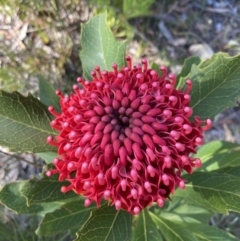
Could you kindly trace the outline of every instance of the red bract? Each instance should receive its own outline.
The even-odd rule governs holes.
[[[59,174],[59,181],[66,180],[70,182],[69,186],[62,186],[61,191],[64,193],[71,190],[85,197],[85,207],[95,201],[99,207],[102,198],[106,199],[118,209],[123,209],[133,214],[137,214],[144,208],[155,202],[161,207],[176,187],[185,188],[185,182],[181,177],[181,173],[184,169],[191,174],[193,167],[199,167],[202,162],[198,159],[189,157],[189,153],[194,153],[197,146],[202,144],[203,140],[202,132],[211,126],[211,120],[202,121],[196,116],[193,123],[189,119],[193,112],[189,105],[190,99],[191,81],[187,79],[185,91],[181,91],[174,88],[176,81],[176,76],[172,74],[168,75],[166,67],[161,67],[161,76],[154,70],[148,68],[147,62],[144,58],[141,65],[132,66],[131,59],[127,55],[126,59],[128,66],[118,70],[117,65],[113,64],[113,72],[101,71],[98,66],[91,74],[93,78],[92,82],[78,78],[78,83],[83,87],[73,86],[74,93],[65,98],[59,91],[55,92],[60,98],[61,114],[57,113],[50,105],[49,110],[56,118],[51,122],[52,127],[60,132],[55,139],[48,137],[48,143],[58,147],[58,155],[62,158],[53,160],[56,169],[48,171],[46,175]]]

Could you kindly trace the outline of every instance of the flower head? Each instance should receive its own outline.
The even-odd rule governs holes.
[[[112,64],[113,72],[101,71],[98,66],[92,73],[93,81],[85,81],[81,78],[76,79],[82,88],[77,85],[73,86],[74,93],[67,97],[63,96],[58,90],[56,94],[60,97],[61,113],[57,113],[51,105],[48,110],[56,117],[51,123],[52,127],[60,132],[55,139],[51,136],[47,138],[48,143],[58,147],[58,154],[61,158],[56,158],[53,162],[56,168],[47,172],[47,177],[58,172],[60,181],[65,180],[69,181],[69,186],[62,186],[61,191],[64,193],[71,190],[85,197],[85,206],[90,205],[94,200],[99,206],[103,197],[118,209],[123,209],[133,214],[137,214],[144,208],[155,202],[161,207],[177,187],[184,189],[186,181],[180,176],[183,170],[192,173],[193,167],[199,167],[202,162],[198,159],[189,157],[189,153],[195,153],[195,148],[204,142],[202,132],[211,126],[211,120],[202,121],[196,116],[193,123],[189,119],[193,111],[189,106],[190,98],[189,94],[192,84],[190,80],[186,80],[186,87],[184,91],[175,89],[176,76],[172,74],[167,75],[166,67],[161,67],[161,76],[154,70],[148,68],[147,60],[143,59],[141,65],[132,66],[131,59],[126,56],[127,66],[118,71],[117,64]]]

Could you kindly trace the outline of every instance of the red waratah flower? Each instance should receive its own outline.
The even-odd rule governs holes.
[[[102,198],[109,201],[118,210],[122,208],[133,214],[137,214],[144,208],[155,202],[161,207],[177,187],[184,189],[186,183],[181,177],[181,172],[185,170],[192,174],[192,167],[199,167],[202,162],[198,159],[189,157],[189,153],[195,153],[195,148],[204,142],[202,132],[211,127],[211,120],[202,121],[196,116],[193,123],[189,119],[193,111],[189,106],[190,98],[189,94],[192,84],[190,80],[186,81],[187,88],[183,91],[175,89],[176,76],[172,74],[167,75],[167,67],[161,67],[161,76],[154,70],[148,68],[147,60],[143,59],[141,65],[132,66],[131,58],[127,56],[126,60],[128,64],[120,70],[113,64],[113,72],[101,71],[98,66],[91,74],[93,78],[92,82],[77,78],[78,83],[84,88],[73,85],[74,92],[68,97],[64,97],[59,90],[55,92],[60,98],[61,114],[57,113],[51,105],[48,110],[56,117],[50,125],[60,133],[54,139],[50,135],[47,139],[48,143],[58,147],[58,154],[61,158],[53,161],[56,168],[47,172],[47,176],[58,173],[60,181],[65,180],[69,181],[70,186],[62,186],[61,191],[64,193],[71,190],[85,197],[85,207],[95,201],[99,207]]]

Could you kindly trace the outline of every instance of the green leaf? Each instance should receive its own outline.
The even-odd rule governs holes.
[[[230,142],[222,141],[214,140],[216,141],[212,141],[200,147],[200,148],[197,152],[194,157],[202,158],[201,159],[203,163],[204,163],[214,156],[214,155],[219,154],[231,152],[240,146],[238,145],[240,144]]]
[[[213,213],[201,207],[195,206],[188,203],[187,203],[185,199],[177,197],[178,196],[173,195],[172,201],[168,201],[164,206],[162,210],[160,215],[164,218],[171,220],[179,221],[183,221],[187,223],[208,223],[210,219],[213,215]]]
[[[162,233],[166,240],[173,241],[198,241],[198,239],[187,229],[185,229],[181,222],[174,222],[170,220],[164,218],[160,216],[158,216],[150,212],[150,215]]]
[[[213,119],[217,114],[225,109],[236,105],[236,101],[240,94],[240,83],[239,79],[240,73],[240,55],[232,57],[224,53],[217,53],[210,59],[199,64],[198,66],[194,65],[192,66],[190,74],[188,76],[193,82],[193,87],[191,93],[191,105],[193,109],[195,115],[200,116],[203,120],[208,118]]]
[[[99,66],[103,70],[112,70],[112,64],[116,63],[120,69],[124,65],[124,61],[126,44],[125,42],[117,42],[107,24],[106,21],[107,14],[102,14],[92,18],[88,23],[82,25],[81,38],[82,49],[80,52],[80,56],[82,63],[83,71],[85,79],[92,80],[91,71],[96,67],[94,66]]]
[[[202,146],[194,157],[196,157],[200,158],[203,164],[202,164],[201,168],[200,168],[195,171],[209,171],[216,170],[220,168],[231,166],[236,166],[240,165],[240,146],[239,144],[223,141],[212,141]]]
[[[79,201],[73,202],[68,203],[62,206],[61,209],[55,211],[51,213],[46,214],[36,232],[39,235],[48,236],[53,234],[60,233],[64,230],[64,231],[68,230],[72,230],[77,231],[87,220],[89,216],[91,211],[95,209],[96,207],[92,205],[86,208],[80,200]]]
[[[223,173],[227,174],[240,178],[240,164],[239,166],[230,167],[222,168],[215,171],[218,173]]]
[[[23,181],[19,182],[13,182],[5,185],[0,192],[0,202],[6,206],[10,209],[18,213],[19,214],[37,214],[43,216],[45,213],[53,211],[59,208],[60,204],[56,203],[47,203],[37,204],[29,206],[28,207],[26,202],[27,202],[26,198],[22,196],[19,190],[20,187],[26,183],[26,181]]]
[[[205,210],[195,206],[188,205],[190,209],[187,209],[187,205],[185,204],[183,199],[179,199],[174,196],[173,202],[166,208],[164,207],[162,211],[159,216],[159,217],[155,214],[150,214],[155,216],[154,222],[159,223],[159,219],[165,223],[161,225],[163,226],[158,225],[158,226],[165,236],[166,240],[174,240],[174,234],[170,234],[175,231],[180,237],[185,241],[185,239],[181,235],[182,232],[189,233],[190,237],[194,237],[197,241],[207,241],[222,240],[231,241],[238,240],[234,236],[217,228],[208,225],[209,220],[212,214],[208,212],[207,214]],[[198,212],[201,216],[203,213],[203,217],[198,217]],[[169,227],[164,229],[164,225]],[[171,232],[169,229],[175,230]],[[179,228],[181,230],[179,233]],[[201,222],[205,222],[205,224]],[[179,240],[179,238],[176,239]]]
[[[52,106],[54,107],[56,111],[60,112],[60,109],[59,98],[55,93],[55,91],[53,87],[44,77],[40,75],[39,78],[39,82],[38,82],[40,94],[39,93],[40,101],[47,106]]]
[[[66,193],[62,193],[60,190],[62,186],[66,185],[70,185],[69,184],[68,182],[62,182],[58,181],[58,179],[57,175],[53,175],[52,177],[45,177],[39,180],[34,179],[26,181],[20,188],[20,192],[27,200],[27,205],[31,205],[36,203],[47,202],[63,201],[74,197],[79,197],[72,191],[70,191]]]
[[[133,237],[131,241],[161,241],[162,239],[162,238],[157,228],[155,223],[152,220],[147,209],[144,209],[141,213],[138,218],[137,224],[134,230]]]
[[[231,234],[222,230],[218,228],[214,227],[204,224],[189,224],[185,227],[188,228],[199,241],[220,241],[224,240],[225,241],[239,241],[239,239],[238,239]]]
[[[154,1],[155,0],[147,0],[143,1],[135,0],[128,1],[130,0],[123,0],[123,13],[126,18],[131,18],[135,17],[144,16],[150,14],[150,8]]]
[[[79,231],[77,233],[77,238],[73,241],[83,241],[81,240],[88,241],[129,241],[131,237],[131,229],[132,215],[124,211],[120,210],[121,211],[116,211],[115,207],[112,207],[105,205],[93,211],[92,212],[89,218]]]
[[[155,70],[158,74],[160,77],[162,74],[162,73],[158,64],[154,63],[151,64],[151,69]]]
[[[24,152],[38,152],[51,151],[55,149],[47,143],[46,138],[50,135],[56,135],[50,125],[51,118],[45,105],[43,104],[37,99],[30,94],[26,98],[17,92],[9,93],[0,90],[0,145],[8,147],[11,151]]]
[[[183,68],[182,69],[180,73],[177,77],[178,81],[177,86],[177,88],[184,87],[185,83],[186,79],[187,81],[187,76],[188,76],[191,70],[192,65],[195,64],[196,66],[200,64],[201,60],[198,56],[192,56],[184,60]]]
[[[57,157],[58,155],[57,153],[53,152],[45,152],[41,153],[37,153],[37,157],[38,156],[41,158],[48,164],[52,163],[53,159]]]
[[[197,172],[190,175],[182,176],[188,181],[186,184],[186,188],[183,190],[177,189],[174,194],[174,196],[182,197],[192,204],[196,205],[201,206],[214,212],[218,212],[227,214],[229,210],[240,212],[240,205],[239,207],[240,199],[240,178],[235,177],[231,175],[223,173],[211,172]]]
[[[236,166],[240,165],[240,150],[232,152],[227,153],[217,154],[215,155],[207,161],[203,163],[203,164],[200,170],[199,171],[203,170],[207,171],[211,171],[226,167],[232,166]]]
[[[213,227],[206,224],[198,223],[186,223],[182,220],[183,221],[180,221],[181,215],[177,220],[173,218],[169,219],[167,219],[161,216],[161,214],[158,218],[156,215],[151,213],[153,220],[157,223],[159,228],[163,234],[166,240],[179,240],[185,241],[189,240],[202,241],[237,241],[238,239],[229,233],[222,230],[218,228]]]

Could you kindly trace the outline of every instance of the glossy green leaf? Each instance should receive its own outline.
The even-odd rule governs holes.
[[[155,0],[147,0],[143,1],[135,0],[128,1],[130,0],[123,0],[123,13],[126,18],[130,18],[142,16],[149,14],[150,14],[150,8],[154,1]]]
[[[70,185],[69,184],[68,182],[62,182],[58,181],[58,179],[57,175],[53,175],[52,177],[45,177],[39,180],[35,179],[26,181],[20,188],[20,193],[27,198],[27,205],[31,205],[36,203],[47,202],[63,201],[74,197],[79,197],[72,191],[70,191],[66,193],[62,193],[60,190],[62,186],[66,185]]]
[[[120,210],[121,211],[116,211],[115,207],[111,207],[104,204],[102,207],[93,211],[92,212],[89,218],[79,231],[77,233],[77,238],[73,241],[121,241],[129,241],[131,237],[131,229],[132,215],[124,211]]]
[[[38,152],[51,151],[55,149],[47,143],[46,138],[50,135],[56,135],[50,125],[51,118],[45,105],[43,104],[37,99],[30,94],[26,97],[17,92],[9,93],[0,90],[0,145],[8,147],[11,151],[28,152]]]
[[[19,182],[13,182],[5,185],[0,192],[0,202],[10,209],[18,213],[19,214],[33,214],[44,215],[45,213],[53,211],[59,208],[60,204],[56,203],[44,203],[36,204],[29,206],[27,206],[27,202],[26,198],[22,196],[19,190],[20,187],[26,183],[26,181],[23,181]]]
[[[47,106],[52,106],[54,107],[56,111],[60,112],[60,110],[59,97],[55,94],[55,90],[52,85],[52,84],[49,83],[44,77],[40,75],[39,78],[39,83],[38,81],[39,89],[40,94],[39,92],[40,101]]]
[[[184,198],[189,202],[195,205],[201,206],[214,212],[226,213],[227,214],[229,210],[240,212],[240,205],[239,207],[240,199],[240,178],[235,177],[231,175],[225,173],[211,172],[197,172],[190,175],[183,176],[187,181],[185,190],[178,189],[175,191],[174,196],[178,196]]]
[[[239,144],[223,141],[212,141],[202,146],[194,157],[196,157],[200,158],[203,164],[202,164],[201,168],[199,168],[195,171],[209,171],[216,170],[220,168],[231,166],[236,166],[240,165],[240,146]]]
[[[239,166],[230,167],[222,168],[215,171],[218,173],[222,173],[227,174],[240,178],[240,164]]]
[[[106,14],[102,14],[92,18],[88,23],[82,25],[81,38],[82,49],[80,52],[80,56],[82,63],[83,72],[86,79],[91,80],[92,78],[91,74],[90,74],[93,69],[94,71],[95,66],[99,66],[103,70],[112,70],[112,64],[115,63],[121,68],[124,64],[124,62],[126,43],[124,42],[119,42],[116,40],[106,22]]]
[[[184,227],[181,222],[175,222],[164,218],[160,215],[158,216],[154,214],[151,212],[150,214],[153,220],[156,224],[166,240],[177,241],[198,241],[198,240],[188,229],[184,228]]]
[[[216,53],[212,58],[201,63],[197,66],[193,65],[190,72],[188,76],[193,82],[193,87],[191,93],[191,105],[195,115],[200,116],[203,120],[208,118],[213,119],[217,114],[225,109],[236,105],[236,101],[240,94],[240,83],[239,79],[240,73],[240,55],[232,57],[224,53]]]
[[[216,169],[232,166],[236,166],[240,165],[240,150],[236,151],[227,153],[217,154],[215,155],[207,161],[203,163],[203,164],[200,170],[199,171],[203,170],[205,171],[209,171],[218,170]]]
[[[41,158],[48,164],[52,163],[53,159],[57,157],[58,155],[57,153],[53,152],[45,152],[41,153],[37,153],[37,157],[38,156]]]
[[[187,81],[187,76],[188,76],[191,70],[192,65],[195,64],[196,66],[200,64],[201,60],[198,56],[192,56],[184,60],[183,66],[181,71],[179,75],[177,77],[178,81],[177,86],[177,88],[182,87],[184,87],[185,83],[186,79]]]
[[[187,224],[186,227],[187,228],[190,230],[197,239],[199,241],[239,241],[236,237],[231,234],[220,229],[215,227],[204,224]]]
[[[155,223],[152,220],[147,209],[144,209],[140,214],[135,228],[133,233],[133,237],[131,241],[161,241],[162,239],[162,238],[157,228]]]
[[[210,218],[212,217],[213,213],[201,207],[192,205],[186,202],[185,198],[180,198],[174,195],[173,194],[172,200],[165,203],[164,207],[162,210],[160,215],[164,218],[171,220],[179,221],[183,221],[187,223],[209,223]]]
[[[72,202],[68,203],[64,205],[58,210],[55,211],[51,213],[46,214],[36,232],[38,235],[43,236],[48,236],[53,234],[60,233],[64,230],[72,230],[77,231],[87,220],[92,210],[96,208],[94,205],[88,206],[90,207],[85,207],[82,201],[78,200],[80,201]]]
[[[204,220],[205,224],[201,222],[202,217],[199,219],[197,215],[194,215],[199,211],[197,207],[192,206],[189,211],[185,208],[181,210],[181,206],[177,201],[177,207],[173,199],[173,203],[166,209],[168,210],[164,209],[158,217],[156,214],[150,213],[156,223],[158,224],[158,227],[162,232],[166,240],[181,240],[181,239],[185,241],[184,234],[189,234],[189,237],[193,238],[193,240],[204,241],[220,241],[224,240],[229,241],[233,241],[237,240],[233,235],[217,228],[211,226],[205,221],[209,221],[210,216],[209,215],[208,220]],[[179,207],[181,211],[179,213]],[[164,222],[164,224],[159,222]],[[181,204],[183,200],[182,198]],[[201,211],[200,214],[201,216]]]
[[[239,144],[230,142],[222,141],[215,140],[203,145],[200,148],[197,152],[194,157],[202,158],[201,159],[203,163],[205,163],[215,155],[218,154],[227,153],[231,152],[235,150],[239,147]]]
[[[186,241],[184,235],[189,235],[190,240],[194,240],[199,241],[237,241],[238,239],[231,234],[220,229],[215,227],[213,227],[207,224],[191,222],[185,222],[185,220],[181,219],[181,215],[173,217],[167,217],[169,218],[163,217],[161,214],[158,218],[155,214],[154,220],[158,225],[159,229],[161,230],[166,240],[182,240]],[[161,220],[163,222],[160,224]],[[186,238],[186,240],[189,240],[189,239]]]

